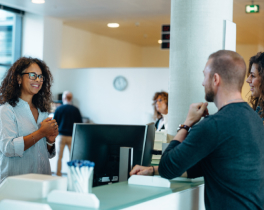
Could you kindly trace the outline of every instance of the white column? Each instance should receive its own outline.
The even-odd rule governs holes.
[[[62,76],[57,74],[60,67],[61,51],[62,40],[63,26],[63,21],[58,19],[49,17],[45,17],[44,22],[44,37],[43,41],[44,45],[43,50],[43,59],[49,67],[54,79],[54,82],[52,88],[53,100],[57,100],[58,91],[60,83],[63,82],[62,77]]]
[[[223,48],[224,20],[232,21],[233,17],[233,0],[171,0],[171,26],[170,61],[169,101],[169,108],[168,112],[169,116],[169,122],[168,133],[175,136],[177,128],[180,123],[183,123],[186,117],[191,103],[204,102],[204,89],[202,85],[203,77],[203,70],[209,55],[214,52]],[[209,106],[209,113],[212,114],[218,111],[212,102]]]
[[[44,21],[44,17],[42,16],[26,12],[23,18],[23,20],[22,27],[23,25],[22,34],[22,56],[31,57],[41,59],[43,59],[43,51]]]

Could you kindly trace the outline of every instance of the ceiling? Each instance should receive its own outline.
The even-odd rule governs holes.
[[[63,20],[64,24],[84,30],[114,38],[143,46],[153,46],[158,45],[157,41],[160,39],[161,25],[170,23],[170,6],[171,0],[46,0],[46,3],[40,5],[31,3],[31,0],[0,0],[0,4],[12,7],[37,14],[58,18]],[[234,0],[234,16],[233,20],[237,25],[237,44],[264,44],[264,0],[254,1],[254,3],[260,5],[260,14],[245,14],[245,5],[252,2],[248,0]],[[106,26],[110,22],[118,22],[121,27],[113,29]]]

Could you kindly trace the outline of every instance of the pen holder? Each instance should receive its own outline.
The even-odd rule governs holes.
[[[92,193],[93,176],[94,170],[94,165],[96,165],[92,162],[84,160],[75,160],[73,161],[67,162],[68,168],[68,188],[67,186],[68,191],[73,191],[81,193]]]

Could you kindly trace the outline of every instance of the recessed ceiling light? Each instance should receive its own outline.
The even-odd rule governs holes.
[[[158,43],[161,44],[162,42],[162,40],[158,40]]]
[[[45,3],[45,0],[32,0],[32,3],[38,4],[42,4]]]
[[[111,28],[115,28],[119,27],[119,24],[117,23],[108,23],[107,26]]]

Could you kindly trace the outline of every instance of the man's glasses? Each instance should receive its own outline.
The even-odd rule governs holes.
[[[23,73],[20,75],[28,74],[29,78],[29,79],[34,80],[38,79],[36,78],[38,77],[41,83],[42,82],[46,79],[45,78],[42,74],[39,75],[33,72],[28,72],[30,73]]]
[[[153,103],[161,102],[164,100],[162,99],[158,99],[153,101],[155,102]]]

